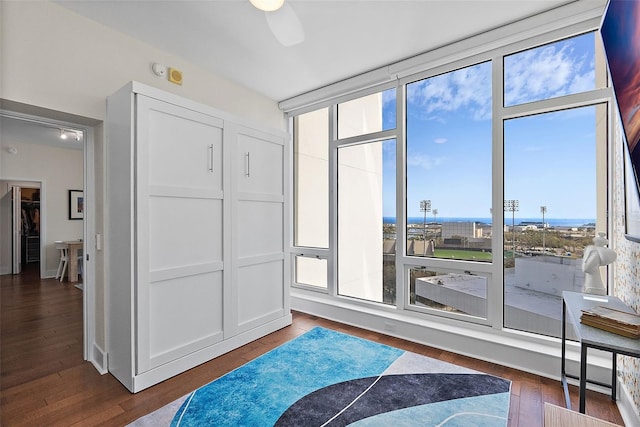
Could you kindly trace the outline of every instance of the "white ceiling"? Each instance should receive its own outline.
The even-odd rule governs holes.
[[[248,0],[175,0],[171,1],[95,0],[56,0],[60,5],[163,50],[279,101],[416,55],[571,2],[566,0],[352,0],[333,1],[325,0],[286,0],[302,25],[305,35],[303,42],[288,48],[280,44],[268,26],[265,13],[254,8]]]

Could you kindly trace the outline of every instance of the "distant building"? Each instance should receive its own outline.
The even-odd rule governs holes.
[[[443,222],[442,227],[442,238],[447,239],[455,237],[463,237],[469,239],[478,238],[482,238],[482,231],[477,226],[478,222],[472,221],[470,222]]]
[[[516,258],[516,267],[505,270],[505,311],[509,320],[508,327],[556,337],[561,327],[562,303],[562,291],[567,290],[578,292],[583,292],[584,274],[581,269],[581,260],[547,256],[531,258]],[[487,296],[488,281],[486,277],[472,274],[452,273],[444,273],[435,276],[415,278],[416,304],[421,305],[418,301],[428,300],[449,307],[453,310],[485,319],[488,313]]]

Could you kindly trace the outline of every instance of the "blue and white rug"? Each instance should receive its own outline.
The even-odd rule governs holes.
[[[306,427],[319,426],[507,426],[511,382],[507,380],[413,353],[323,328],[317,327],[162,408],[132,423],[129,427],[164,426],[302,426]]]

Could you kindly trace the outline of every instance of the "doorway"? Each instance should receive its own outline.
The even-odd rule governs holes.
[[[93,236],[95,232],[94,187],[93,127],[46,117],[29,115],[14,111],[0,110],[1,132],[0,175],[2,206],[0,241],[3,255],[0,259],[0,274],[20,274],[20,268],[27,267],[31,275],[37,267],[41,279],[49,280],[56,277],[61,254],[54,244],[56,240],[84,242],[80,267],[83,286],[83,358],[88,361],[95,352],[95,280]],[[12,198],[19,203],[19,211],[13,216],[16,220],[7,220],[7,193],[15,191]],[[82,193],[82,199],[75,198],[76,205],[72,206],[72,191]],[[17,272],[13,265],[9,265],[7,258],[14,264],[17,258],[20,267]],[[56,117],[65,116],[65,113],[54,112]],[[11,221],[15,224],[12,229],[6,224]],[[12,207],[16,209],[16,203],[12,201]]]
[[[0,192],[2,196],[0,220],[0,227],[3,231],[0,236],[3,236],[1,244],[3,256],[0,260],[0,274],[21,274],[23,270],[28,269],[31,274],[35,273],[40,277],[41,265],[41,208],[40,204],[41,196],[41,182],[22,182],[0,181]]]

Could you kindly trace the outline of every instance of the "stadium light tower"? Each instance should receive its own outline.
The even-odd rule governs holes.
[[[431,211],[431,200],[424,200],[420,201],[420,211],[424,213],[423,224],[423,230],[424,250],[425,255],[426,253],[426,214]]]
[[[512,254],[515,259],[515,212],[519,210],[519,200],[510,199],[504,201],[504,211],[512,213]]]
[[[542,215],[543,238],[543,256],[546,255],[546,244],[545,237],[546,232],[545,215],[547,211],[547,206],[540,206],[540,211]]]

